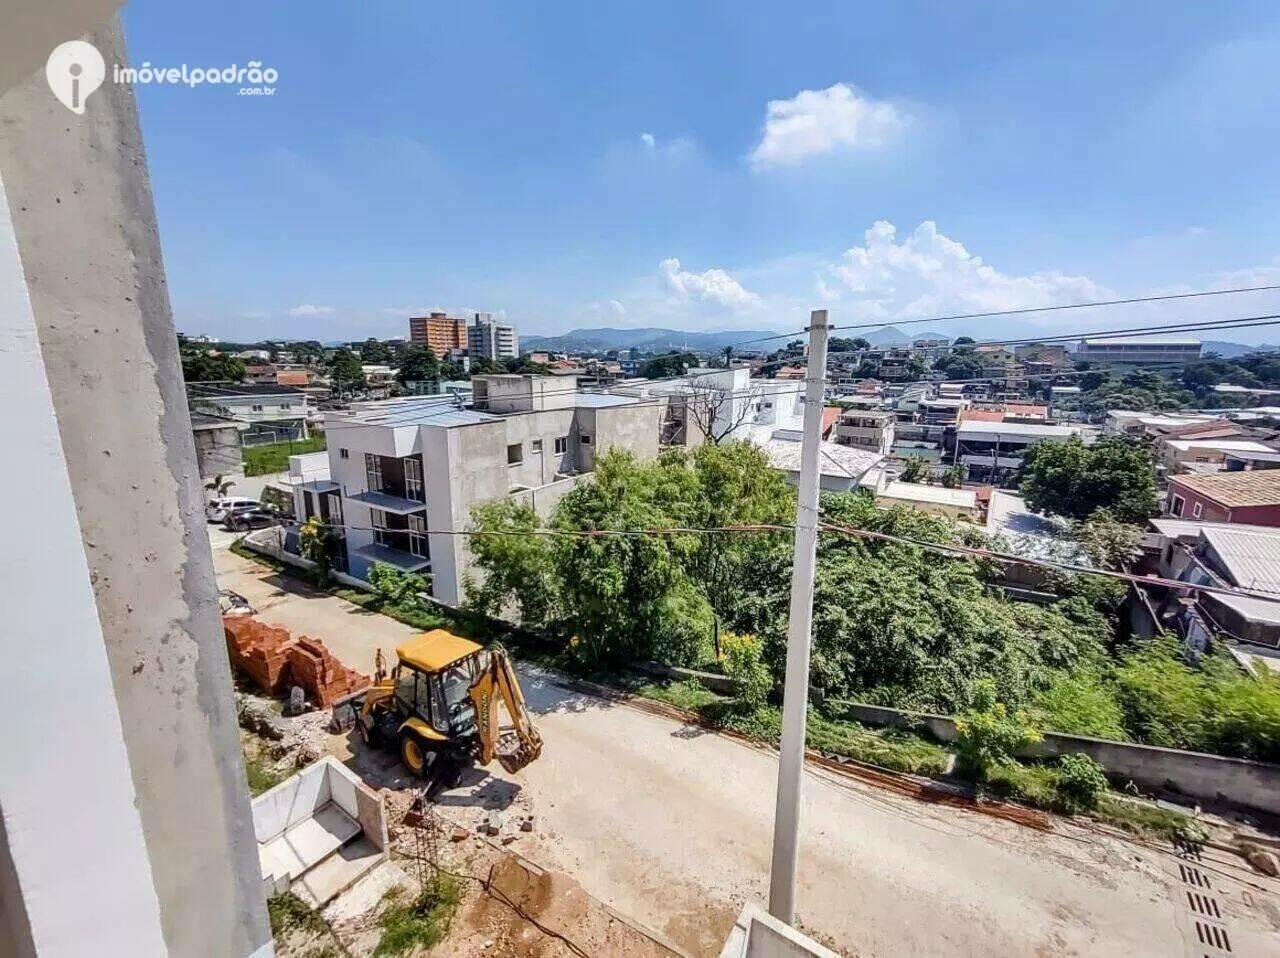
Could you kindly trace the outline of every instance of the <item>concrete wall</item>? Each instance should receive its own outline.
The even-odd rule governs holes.
[[[203,501],[133,92],[107,83],[88,100],[84,116],[73,115],[51,96],[41,70],[0,98],[0,169],[50,387],[126,750],[167,952],[187,957],[263,954],[270,946],[228,665],[203,511]],[[43,716],[41,747],[23,746],[44,764],[55,754],[62,785],[46,790],[40,819],[48,854],[55,854],[54,837],[105,800],[109,786],[74,749],[63,750],[48,739],[62,727],[90,739],[100,731],[86,709],[97,693],[73,642],[84,634],[33,618],[41,633],[36,644],[48,647],[49,628],[57,630],[61,667],[10,673],[43,690],[43,704],[19,713]],[[98,903],[113,895],[126,852],[90,853],[88,844],[58,862],[68,884],[58,897],[67,934],[81,933],[81,946],[106,955],[112,927],[141,936],[130,953],[160,953],[148,943],[145,920],[135,930],[122,912],[113,921],[74,925],[71,914],[86,922],[94,895],[71,891],[81,876],[96,879]],[[108,63],[125,61],[120,30],[115,23],[91,36]],[[48,581],[68,590],[85,569],[66,562]],[[74,725],[50,720],[50,706],[63,700],[81,716]],[[16,821],[7,802],[4,814],[12,849]],[[56,511],[41,494],[40,518],[47,524]],[[68,774],[89,789],[66,787]],[[21,766],[5,763],[6,776]]]
[[[233,424],[225,427],[214,427],[198,428],[193,431],[193,437],[198,473],[202,479],[211,479],[217,476],[228,477],[243,475],[243,458],[239,431]]]
[[[1280,766],[1207,754],[1048,732],[1043,741],[1020,752],[1020,757],[1038,758],[1080,753],[1088,755],[1104,767],[1112,780],[1118,783],[1130,781],[1149,790],[1168,790],[1206,801],[1223,801],[1234,805],[1280,814]],[[868,724],[906,728],[923,728],[940,741],[953,742],[957,737],[954,719],[950,717],[910,712],[859,703],[838,702],[849,717]]]

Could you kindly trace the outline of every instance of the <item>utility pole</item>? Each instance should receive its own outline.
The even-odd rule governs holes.
[[[800,798],[805,747],[813,599],[818,528],[819,464],[829,317],[826,310],[812,310],[807,361],[802,451],[796,522],[777,792],[770,886],[769,912],[777,919],[794,925],[795,886],[799,848],[798,843]]]

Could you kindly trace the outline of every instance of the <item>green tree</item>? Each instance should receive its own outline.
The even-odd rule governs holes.
[[[402,355],[396,377],[398,382],[403,385],[419,382],[433,382],[439,380],[441,375],[441,367],[431,347],[414,344],[408,347]]]
[[[927,459],[917,456],[907,458],[900,477],[901,481],[911,483],[929,482],[932,477],[932,467]]]
[[[505,372],[516,374],[549,375],[551,370],[550,366],[544,363],[535,362],[527,355],[523,355],[503,361]]]
[[[364,363],[373,364],[387,364],[392,358],[392,351],[388,345],[371,336],[359,345],[360,358]]]
[[[942,478],[942,485],[947,488],[958,488],[962,485],[966,475],[966,470],[963,463],[956,463],[947,469]]]
[[[961,767],[978,781],[985,781],[995,768],[1010,764],[1019,750],[1042,739],[1040,733],[1031,726],[1029,716],[1018,710],[1011,710],[999,700],[995,683],[989,680],[981,680],[974,685],[974,696],[972,706],[956,719],[958,757]]]
[[[1141,526],[1118,521],[1110,508],[1104,507],[1096,510],[1088,519],[1075,524],[1074,536],[1084,547],[1091,560],[1101,569],[1124,569],[1141,554],[1140,543],[1143,534]]]
[[[774,683],[762,660],[762,646],[754,635],[727,633],[722,640],[722,659],[726,674],[738,683],[737,700],[744,711],[751,712],[763,705]]]
[[[1084,520],[1101,508],[1109,508],[1115,519],[1125,522],[1140,522],[1157,512],[1158,502],[1152,462],[1146,450],[1125,438],[1107,437],[1088,447],[1075,437],[1065,442],[1039,442],[1029,449],[1024,460],[1021,476],[1021,491],[1032,509]]]
[[[366,382],[360,361],[349,349],[339,348],[329,362],[329,371],[335,394],[339,397],[364,389]]]
[[[473,357],[470,362],[470,375],[501,374],[507,371],[505,367],[498,362],[487,357]]]
[[[182,350],[181,357],[184,380],[189,383],[198,382],[223,382],[238,383],[242,381],[245,375],[245,363],[224,352],[213,355],[206,351]]]
[[[483,614],[496,617],[509,610],[514,612],[517,621],[532,628],[544,629],[552,626],[562,618],[563,612],[560,602],[560,586],[550,537],[540,535],[518,535],[509,533],[527,533],[541,526],[535,510],[510,498],[476,506],[472,513],[475,529],[498,534],[472,537],[470,543],[476,567],[484,573],[479,581],[469,575],[464,584],[468,607]]]
[[[650,379],[664,378],[682,375],[687,369],[698,365],[697,357],[693,353],[674,351],[645,359],[638,369],[638,376]]]

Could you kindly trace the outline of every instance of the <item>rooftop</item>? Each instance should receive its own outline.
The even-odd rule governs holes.
[[[1219,558],[1224,570],[1235,585],[1244,588],[1280,593],[1280,535],[1241,530],[1227,526],[1202,529],[1201,537]]]
[[[887,498],[947,505],[962,508],[977,508],[977,493],[972,490],[898,481],[887,483],[881,495]]]
[[[1179,451],[1185,452],[1195,449],[1217,450],[1227,452],[1252,452],[1261,453],[1276,452],[1273,448],[1252,440],[1235,440],[1211,438],[1171,439],[1165,441],[1167,445]]]
[[[275,395],[305,396],[303,392],[297,388],[274,384],[192,383],[187,385],[187,389],[192,396],[204,398]]]
[[[1034,438],[1067,438],[1080,435],[1082,430],[1079,426],[1053,425],[1034,423],[1019,423],[1003,422],[999,423],[977,422],[968,420],[960,422],[956,432],[960,435],[972,436],[977,435],[992,435]]]
[[[1200,340],[1190,337],[1166,336],[1153,336],[1149,337],[1094,337],[1083,339],[1082,344],[1087,346],[1102,345],[1118,345],[1144,347],[1179,346],[1198,346],[1202,345]]]
[[[1267,469],[1203,475],[1178,475],[1169,477],[1170,486],[1176,485],[1193,491],[1229,508],[1280,504],[1280,470]]]
[[[880,454],[830,442],[824,441],[820,443],[819,471],[823,476],[858,480],[870,469],[884,458]],[[776,436],[759,444],[774,468],[789,472],[799,472],[802,442]]]
[[[1149,523],[1158,532],[1166,537],[1195,540],[1203,530],[1210,529],[1226,528],[1240,531],[1253,532],[1280,537],[1280,528],[1244,524],[1209,522],[1168,517],[1152,518]]]

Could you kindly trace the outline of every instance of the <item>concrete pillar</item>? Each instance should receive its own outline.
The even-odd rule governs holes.
[[[41,588],[25,601],[23,627],[11,640],[43,651],[25,670],[0,672],[0,686],[16,723],[5,748],[19,752],[20,765],[0,751],[0,781],[12,874],[0,858],[0,892],[16,881],[29,912],[33,903],[27,878],[48,862],[23,859],[15,828],[27,832],[34,824],[7,801],[17,773],[39,783],[49,803],[37,819],[51,839],[46,850],[26,848],[37,857],[55,854],[54,836],[103,802],[120,805],[117,759],[127,759],[135,831],[121,815],[112,844],[86,843],[57,862],[69,885],[57,896],[64,922],[94,904],[94,893],[71,891],[78,882],[92,884],[106,903],[140,879],[149,882],[163,944],[148,936],[142,900],[129,896],[130,909],[83,928],[78,952],[42,948],[43,915],[28,914],[36,954],[259,956],[272,952],[251,816],[196,462],[133,91],[111,84],[112,63],[125,63],[122,35],[115,19],[87,36],[107,60],[107,81],[77,116],[52,97],[41,68],[0,98],[0,180],[8,200],[0,232],[21,259],[23,289],[5,287],[4,308],[25,297],[34,330],[16,329],[6,311],[0,358],[23,367],[22,396],[7,396],[5,418],[38,417],[39,381],[47,381],[65,465],[62,481],[75,501],[60,502],[49,435],[32,433],[33,459],[18,448],[0,478],[10,522],[34,524],[7,545],[5,561],[31,562],[46,578],[3,576],[0,587],[9,602],[12,589]],[[34,562],[68,529],[79,529],[78,565],[60,543],[47,568]],[[113,727],[124,743],[94,749],[101,757],[86,764],[76,743],[111,739]],[[71,599],[91,586],[99,628]],[[24,686],[35,698],[30,707],[16,707],[12,686]],[[109,938],[116,928],[134,943],[129,951],[112,949]],[[60,611],[43,599],[52,590],[69,597]],[[90,637],[96,642],[100,672],[94,673]],[[3,918],[12,923],[12,903],[6,894]]]

